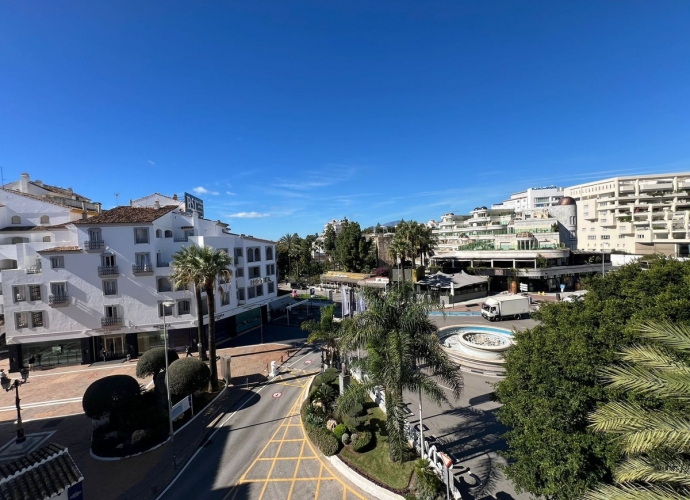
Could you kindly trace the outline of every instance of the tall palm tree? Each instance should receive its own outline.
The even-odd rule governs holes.
[[[173,270],[170,276],[174,289],[191,287],[195,294],[198,330],[198,341],[201,345],[200,354],[201,360],[208,361],[206,336],[204,330],[202,299],[202,284],[203,280],[194,264],[199,248],[196,244],[182,248],[172,256],[173,258],[172,266]]]
[[[687,411],[690,398],[690,365],[687,360],[690,353],[690,327],[667,323],[645,323],[640,329],[640,338],[646,345],[633,345],[623,349],[620,363],[602,370],[602,378],[612,388],[628,396],[625,401],[612,401],[597,409],[591,416],[591,426],[595,431],[609,433],[617,437],[625,457],[614,471],[615,485],[601,485],[584,495],[587,500],[681,499],[690,497],[690,416]]]
[[[321,342],[325,344],[329,354],[331,367],[338,354],[338,344],[342,329],[341,330],[342,323],[334,321],[334,315],[335,305],[330,305],[321,308],[321,317],[319,321],[310,320],[306,321],[301,324],[301,330],[309,332],[307,343],[312,343]]]
[[[188,263],[190,277],[194,275],[197,286],[202,285],[207,294],[208,324],[209,332],[208,341],[211,375],[211,391],[218,391],[218,383],[215,340],[215,288],[218,276],[228,279],[233,275],[228,267],[232,264],[232,260],[224,250],[218,250],[208,246],[203,246],[194,251]],[[175,262],[176,253],[173,257],[173,262]]]
[[[339,401],[339,407],[345,409],[364,399],[368,393],[378,386],[383,388],[386,410],[386,427],[389,435],[390,461],[402,461],[407,444],[404,429],[406,414],[403,396],[405,391],[421,391],[432,401],[437,404],[447,401],[444,391],[433,377],[437,377],[445,386],[451,389],[455,398],[459,397],[463,384],[460,366],[452,361],[442,348],[437,335],[437,328],[427,315],[438,306],[429,301],[417,298],[411,284],[405,283],[402,287],[383,293],[377,290],[364,289],[368,308],[357,317],[357,327],[344,330],[340,348],[352,351],[362,347],[367,351],[366,357],[353,362],[353,367],[361,369],[364,376],[362,383],[351,385]],[[426,373],[416,368],[426,364]]]
[[[409,233],[409,225],[403,220],[397,225],[395,234],[390,246],[390,250],[399,261],[400,275],[400,281],[404,281],[404,262],[405,258],[413,254],[413,250],[410,242]]]
[[[285,252],[288,257],[288,276],[292,275],[291,274],[291,259],[295,254],[297,244],[299,237],[297,233],[292,234],[288,233],[279,239],[278,246],[281,251]]]

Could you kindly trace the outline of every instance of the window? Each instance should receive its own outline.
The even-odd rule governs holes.
[[[40,301],[41,299],[41,289],[40,285],[29,285],[29,297],[31,301]]]
[[[596,235],[589,235],[588,238],[588,240],[596,240]]]
[[[220,288],[221,306],[225,306],[230,304],[230,291],[226,291]]]
[[[237,296],[238,300],[245,300],[245,289],[243,288],[238,288],[237,291]]]
[[[21,218],[18,216],[12,216],[11,221],[12,224],[21,224]]]
[[[43,311],[35,311],[31,313],[32,321],[32,327],[36,328],[37,327],[43,327],[44,325],[43,315]]]
[[[275,273],[275,264],[267,264],[266,267],[266,275],[269,276],[274,275]]]
[[[606,240],[610,239],[610,235],[602,235],[601,238],[602,240]]]
[[[236,270],[236,277],[241,278],[239,277],[244,277],[244,268],[240,267],[239,266]]]
[[[247,292],[248,290],[248,299],[252,299],[256,297],[255,287],[248,287]]]
[[[220,285],[228,283],[230,280],[230,278],[223,274],[219,274],[218,279],[218,284]]]
[[[113,267],[116,265],[115,262],[115,256],[111,254],[102,254],[101,257],[101,265],[104,267]]]
[[[108,296],[109,295],[117,295],[117,280],[103,280],[103,289],[104,295]]]
[[[50,222],[50,220],[49,216],[45,215],[44,215],[40,217],[40,224],[49,224]]]
[[[171,292],[172,290],[172,286],[168,278],[166,277],[161,277],[157,279],[157,288],[158,292]]]
[[[13,237],[11,241],[13,245],[14,244],[19,244],[23,243],[23,238],[21,237]]]
[[[44,241],[42,242],[49,242],[51,241],[51,237],[49,236],[44,236],[42,240]]]
[[[162,237],[162,233],[161,229],[157,229],[155,233],[156,237],[156,238],[160,238]]]
[[[261,257],[260,248],[255,248],[254,251],[255,261],[257,262],[261,261]]]
[[[168,305],[161,302],[160,304],[159,302],[159,317],[168,316],[172,316],[173,314],[173,305]]]
[[[26,296],[26,288],[23,284],[19,286],[13,286],[12,288],[13,292],[14,302],[21,302],[26,301],[27,297]]]
[[[135,239],[135,244],[142,244],[149,243],[149,232],[148,228],[136,228],[134,229]]]
[[[273,282],[269,282],[267,285],[268,289],[268,292],[266,293],[270,294],[274,293],[275,289],[274,287],[274,283]]]
[[[266,247],[266,260],[273,260],[273,247]]]
[[[105,318],[109,319],[111,321],[105,321],[106,325],[111,324],[115,324],[118,320],[119,316],[118,311],[118,306],[116,305],[104,306],[104,314]]]
[[[191,304],[189,300],[180,300],[182,301],[178,301],[178,315],[186,315],[191,313]]]
[[[243,256],[243,249],[241,248],[236,248],[234,249],[234,253],[235,259],[236,259]]]
[[[260,272],[260,266],[256,266],[254,267],[250,267],[249,270],[249,277],[250,279],[257,278],[261,277]]]
[[[50,287],[51,295],[58,297],[67,297],[67,282],[51,282]]]
[[[638,234],[637,237],[639,239],[644,239],[645,237],[645,235],[643,234]]]
[[[64,257],[62,256],[53,256],[55,257],[50,257],[51,267],[53,269],[64,268]]]
[[[256,295],[257,297],[262,296],[264,295],[263,286],[264,285],[257,285],[256,288]]]
[[[249,248],[247,252],[247,262],[254,262],[254,254],[253,249]]]
[[[135,258],[136,266],[143,267],[147,267],[150,269],[151,266],[150,253],[137,253],[136,255],[135,253]]]
[[[173,232],[170,230],[166,230],[164,234],[165,238],[172,238],[173,236]]]
[[[19,313],[15,313],[15,325],[16,329],[28,328],[29,324],[28,312],[21,312]]]

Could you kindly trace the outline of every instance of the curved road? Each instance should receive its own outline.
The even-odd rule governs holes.
[[[365,495],[335,475],[329,465],[305,437],[300,423],[299,412],[303,394],[312,376],[319,371],[320,355],[318,351],[304,349],[282,368],[280,375],[264,385],[255,389],[252,395],[239,402],[220,422],[216,430],[167,489],[159,496],[158,500],[188,500],[192,499],[225,500],[272,500],[312,498],[317,499],[365,499]]]

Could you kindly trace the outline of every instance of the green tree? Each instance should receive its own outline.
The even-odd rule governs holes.
[[[390,246],[390,251],[398,261],[399,265],[400,280],[404,282],[404,263],[407,257],[413,257],[414,250],[410,236],[410,226],[403,220],[397,225],[395,234]]]
[[[215,340],[215,291],[218,276],[223,276],[227,281],[232,275],[229,267],[232,263],[230,256],[223,250],[218,250],[208,246],[198,247],[188,259],[185,255],[180,256],[180,251],[173,255],[174,276],[178,271],[178,267],[187,269],[184,271],[180,270],[179,272],[194,282],[197,286],[201,286],[206,292],[208,315],[208,344],[210,363],[211,379],[210,383],[212,392],[218,390],[218,383]],[[174,277],[175,282],[182,278]]]
[[[292,234],[288,233],[279,239],[277,246],[277,251],[281,254],[287,256],[288,264],[287,277],[292,276],[292,267],[291,265],[293,257],[295,257],[298,251],[300,238],[296,232]]]
[[[405,404],[403,398],[404,391],[421,391],[437,404],[448,400],[436,379],[451,389],[456,399],[460,395],[463,383],[459,365],[449,359],[439,342],[435,324],[429,320],[428,314],[438,306],[428,301],[417,298],[410,284],[383,293],[379,290],[365,290],[368,309],[358,316],[356,327],[345,329],[340,348],[352,351],[358,348],[366,349],[367,356],[352,363],[354,367],[361,369],[365,377],[361,384],[352,384],[338,402],[339,409],[345,411],[364,400],[369,392],[379,385],[385,394],[386,418],[391,461],[401,461],[408,446],[404,431],[406,417]],[[426,373],[416,368],[425,365]]]
[[[328,224],[324,232],[324,250],[329,256],[333,255],[336,249],[336,245],[337,235],[335,229],[332,224]]]
[[[152,375],[155,390],[161,392],[164,387],[164,374],[166,369],[165,358],[165,347],[156,347],[148,350],[138,359],[136,367],[136,376],[139,378],[145,378]],[[168,366],[179,358],[178,354],[174,349],[168,348]]]
[[[336,240],[336,260],[346,271],[353,272],[360,272],[375,265],[375,257],[372,252],[372,242],[366,239],[361,230],[359,223],[346,220],[342,225],[342,229]]]
[[[634,325],[647,320],[666,320],[683,323],[690,322],[690,262],[659,258],[650,262],[648,271],[637,264],[629,264],[603,277],[597,276],[583,283],[588,292],[584,300],[571,303],[543,304],[535,317],[541,322],[534,329],[514,333],[516,344],[507,352],[505,360],[506,378],[497,384],[497,396],[503,405],[498,412],[498,418],[512,429],[506,435],[509,463],[505,472],[519,490],[554,499],[576,499],[595,484],[612,482],[612,471],[619,454],[617,444],[588,428],[588,415],[609,398],[609,391],[600,384],[598,377],[599,370],[615,361],[621,348],[638,337]]]
[[[187,289],[191,287],[195,295],[197,318],[197,331],[198,341],[201,345],[200,355],[202,360],[208,360],[207,353],[207,342],[204,327],[202,300],[202,295],[203,277],[198,274],[198,267],[196,264],[199,253],[199,247],[196,245],[191,245],[183,247],[173,255],[172,270],[171,274],[169,278],[175,289],[182,288]]]
[[[132,377],[128,375],[112,375],[97,380],[90,385],[85,392],[83,397],[82,404],[85,414],[92,419],[99,419],[127,409],[141,392],[141,388],[138,382]]]
[[[198,358],[188,357],[177,360],[169,366],[170,393],[177,396],[185,396],[204,389],[209,386],[210,376],[210,369],[206,364]]]
[[[621,445],[625,458],[614,470],[615,485],[600,485],[586,494],[587,500],[636,499],[640,498],[671,499],[690,497],[690,396],[690,364],[687,360],[690,353],[690,327],[664,323],[649,323],[641,326],[639,340],[648,343],[629,346],[623,349],[620,362],[601,371],[603,380],[611,388],[629,397],[613,400],[596,409],[591,418],[593,430],[614,436]]]
[[[334,321],[334,315],[335,305],[329,305],[321,308],[321,316],[319,321],[312,320],[306,321],[301,324],[301,329],[309,333],[306,343],[322,343],[326,346],[330,359],[330,366],[333,366],[334,360],[338,358],[338,344],[340,336],[342,333],[342,327],[343,323]]]

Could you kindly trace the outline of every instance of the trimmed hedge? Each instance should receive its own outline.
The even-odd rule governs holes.
[[[333,433],[335,436],[339,441],[342,439],[342,435],[347,432],[347,428],[343,423],[339,424],[334,428]]]
[[[158,374],[166,369],[165,358],[165,347],[156,347],[148,350],[138,359],[136,367],[136,376],[139,378],[145,378],[145,377]],[[168,366],[180,358],[174,349],[168,348]]]
[[[85,414],[93,419],[97,419],[114,412],[122,411],[131,405],[141,392],[141,388],[138,382],[132,377],[128,375],[111,375],[95,381],[86,390],[82,400],[82,404]]]
[[[357,431],[357,439],[352,441],[352,449],[356,452],[361,452],[365,450],[370,444],[372,440],[372,433],[368,431]]]
[[[320,385],[325,383],[328,384],[335,384],[339,377],[340,371],[335,368],[328,368],[326,371],[316,377],[314,381],[314,385]]]
[[[332,433],[325,428],[310,426],[312,425],[306,425],[307,434],[309,438],[321,451],[326,456],[331,456],[337,454],[340,447],[340,443]]]
[[[188,357],[179,359],[170,364],[169,370],[170,388],[170,392],[176,396],[186,396],[193,393],[207,388],[210,380],[210,370],[206,363],[195,357]]]

